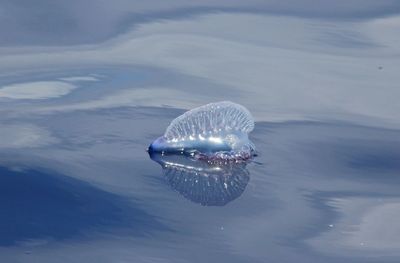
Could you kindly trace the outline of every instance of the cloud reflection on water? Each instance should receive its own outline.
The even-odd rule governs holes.
[[[45,229],[39,220],[39,230],[23,220],[22,232],[9,234],[3,241],[16,246],[1,247],[1,262],[111,262],[136,260],[140,262],[186,262],[196,260],[203,262],[337,262],[398,261],[398,238],[389,231],[397,228],[398,188],[398,131],[387,127],[400,128],[399,111],[399,1],[314,1],[310,0],[233,2],[229,1],[140,1],[86,2],[86,9],[81,1],[60,2],[47,0],[18,2],[6,0],[0,4],[0,82],[2,87],[30,83],[24,87],[33,90],[28,99],[0,99],[0,161],[2,165],[21,164],[27,167],[44,167],[61,172],[50,175],[43,171],[32,171],[41,178],[30,177],[25,173],[3,178],[3,200],[24,201],[18,191],[9,193],[9,183],[17,190],[24,187],[12,180],[19,180],[32,186],[25,193],[32,206],[25,210],[36,221],[43,204],[52,207],[51,226],[61,231]],[[261,154],[262,165],[248,167],[252,177],[233,197],[241,196],[225,206],[207,207],[192,204],[174,193],[159,178],[159,167],[148,160],[145,151],[148,141],[163,130],[170,120],[186,109],[220,99],[229,99],[245,105],[254,113],[258,122],[254,137]],[[63,94],[61,88],[51,92],[34,84],[43,81],[69,82],[80,87]],[[75,201],[74,188],[84,199],[77,200],[84,208],[92,205],[94,196],[103,201],[94,212],[101,222],[91,220],[89,211],[81,211]],[[24,255],[25,246],[17,240],[45,237],[59,238],[46,244],[36,243],[33,253]],[[59,214],[82,217],[80,224],[59,227],[57,221]],[[111,229],[108,235],[100,237],[93,233],[87,234],[94,239],[84,241],[81,234],[93,224],[100,230]],[[52,186],[66,198],[40,201],[38,196],[50,196]],[[158,218],[174,232],[160,231],[147,216]],[[63,230],[74,233],[73,242],[63,242]],[[132,229],[132,235],[116,231],[119,225]],[[121,218],[115,210],[115,205],[127,213]],[[57,202],[61,202],[75,213],[69,214]],[[377,251],[381,258],[365,258]],[[73,182],[59,182],[67,175]],[[345,236],[334,229],[349,230]],[[357,243],[367,240],[361,250]],[[9,214],[2,219],[11,224]],[[136,224],[127,224],[125,216]],[[314,120],[310,122],[295,122],[295,120]],[[348,229],[355,221],[356,227]]]
[[[103,43],[69,48],[56,47],[52,49],[45,48],[14,54],[10,52],[2,56],[0,64],[3,74],[35,68],[45,70],[81,68],[89,69],[98,65],[109,67],[145,67],[159,71],[171,72],[174,79],[178,80],[191,78],[206,80],[217,91],[221,88],[228,88],[235,92],[225,92],[226,98],[247,106],[259,121],[306,119],[346,119],[354,122],[398,127],[400,122],[397,114],[400,110],[396,98],[400,96],[397,86],[399,59],[398,36],[394,33],[400,24],[395,17],[356,21],[335,21],[275,16],[263,16],[259,14],[222,14],[206,14],[192,19],[159,21],[147,23],[136,29]],[[120,107],[119,94],[127,97],[139,90],[149,90],[153,87],[164,90],[152,97],[148,104],[131,100],[125,103],[132,106],[174,105],[181,100],[180,107],[190,108],[209,102],[210,98],[201,95],[202,84],[192,82],[190,91],[167,84],[143,83],[124,87],[125,91],[109,90],[101,100],[106,101],[108,107]],[[77,110],[89,107],[96,109],[99,98],[87,98],[79,103],[70,105],[59,100],[53,107],[44,109]],[[41,111],[40,107],[35,107],[35,111]],[[173,99],[177,97],[186,99]]]

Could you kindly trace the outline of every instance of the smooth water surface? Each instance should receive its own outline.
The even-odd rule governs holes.
[[[400,262],[400,96],[400,34],[400,4],[396,1],[287,1],[179,1],[98,1],[0,1],[0,262],[61,262],[361,262]],[[173,159],[168,162],[204,169],[201,173],[163,168],[145,152],[149,144],[163,133],[172,120],[191,108],[220,100],[228,100],[243,104],[256,118],[256,128],[249,136],[259,152],[254,161],[240,166],[223,167],[215,173],[187,160]]]

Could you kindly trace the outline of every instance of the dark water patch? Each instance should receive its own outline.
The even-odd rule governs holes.
[[[257,123],[255,131],[252,135],[260,153],[260,162],[274,165],[279,164],[288,172],[293,172],[313,175],[318,177],[331,176],[338,178],[355,179],[366,178],[383,180],[396,178],[400,181],[399,173],[400,169],[400,131],[396,130],[363,126],[342,123],[296,122],[280,123]]]
[[[317,40],[326,45],[329,45],[340,48],[349,48],[360,49],[375,48],[382,47],[377,43],[372,40],[365,37],[357,32],[353,32],[345,30],[334,29],[323,33]]]
[[[360,139],[355,138],[351,139],[345,139],[341,138],[337,139],[317,142],[317,144],[313,143],[309,147],[313,149],[308,152],[310,159],[316,161],[316,166],[320,166],[326,164],[326,167],[330,167],[339,172],[343,172],[344,177],[351,173],[351,178],[367,178],[379,180],[383,182],[386,180],[395,180],[400,182],[400,153],[400,142],[395,138],[385,137],[387,138],[363,139],[360,135]]]
[[[0,166],[0,246],[12,246],[24,241],[46,239],[62,240],[83,237],[86,232],[91,231],[102,233],[122,229],[128,229],[125,234],[136,236],[145,236],[168,229],[153,216],[149,214],[135,202],[97,188],[85,182],[51,172],[38,170],[14,170]]]
[[[349,160],[348,165],[353,168],[358,169],[364,169],[372,171],[395,172],[400,172],[400,144],[398,145],[392,145],[388,148],[383,150],[379,148],[372,152],[366,151],[361,153],[359,152],[353,159]]]

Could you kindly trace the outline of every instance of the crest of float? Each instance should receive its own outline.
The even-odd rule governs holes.
[[[253,157],[255,153],[255,145],[249,140],[248,135],[254,128],[254,120],[249,111],[244,107],[238,104],[227,101],[212,103],[191,110],[173,120],[166,130],[165,134],[153,142],[148,149],[150,154],[178,154],[191,156],[197,159],[209,161],[232,161],[236,162],[245,161]]]

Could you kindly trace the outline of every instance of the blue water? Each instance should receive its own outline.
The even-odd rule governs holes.
[[[32,2],[0,1],[0,262],[175,262],[399,262],[400,258],[400,176],[400,123],[399,54],[400,5],[395,1],[348,1],[344,4],[328,1],[244,2],[220,1],[115,1],[111,4],[100,1],[41,1]],[[259,154],[251,163],[224,167],[217,172],[207,172],[207,177],[189,172],[164,169],[150,158],[146,150],[152,141],[163,134],[170,122],[188,109],[219,100],[229,100],[242,104],[254,114],[256,126],[250,136]],[[202,166],[181,157],[168,160],[187,166]]]

